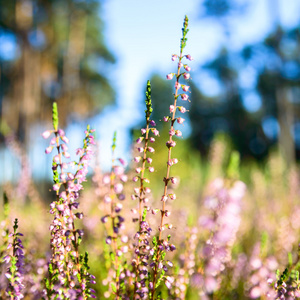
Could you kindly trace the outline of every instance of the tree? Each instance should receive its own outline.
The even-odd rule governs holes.
[[[64,126],[68,119],[68,115],[72,112],[75,118],[85,118],[99,111],[106,105],[114,100],[114,92],[108,80],[107,75],[109,65],[115,61],[113,56],[106,47],[104,38],[102,34],[103,24],[99,15],[102,1],[90,0],[70,0],[66,1],[52,0],[22,0],[10,1],[0,0],[0,39],[7,41],[10,36],[16,49],[14,56],[8,58],[0,55],[1,80],[0,97],[2,122],[6,123],[17,135],[21,142],[28,143],[29,128],[41,120],[50,119],[52,101],[57,101],[61,111],[60,119]]]

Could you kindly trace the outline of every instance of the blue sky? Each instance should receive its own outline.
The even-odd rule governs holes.
[[[238,50],[246,44],[260,41],[271,29],[273,25],[272,11],[274,4],[278,1],[279,18],[282,25],[288,27],[294,26],[300,18],[300,0],[249,0],[251,4],[246,15],[233,17],[229,21],[231,32],[230,39],[224,35],[223,29],[213,20],[199,18],[201,0],[153,0],[149,1],[133,0],[106,0],[101,14],[105,25],[105,36],[107,45],[116,57],[117,62],[109,76],[117,94],[117,102],[115,106],[107,107],[103,113],[91,120],[91,124],[97,131],[97,136],[100,140],[100,160],[105,169],[109,167],[110,150],[113,133],[116,129],[118,135],[117,148],[118,155],[129,157],[129,147],[130,143],[128,129],[137,124],[143,117],[143,110],[141,105],[144,98],[145,85],[152,73],[157,72],[164,76],[168,73],[174,72],[175,65],[171,60],[171,55],[179,51],[179,44],[183,19],[186,14],[189,18],[189,26],[188,41],[186,51],[193,56],[194,60],[191,64],[193,82],[208,92],[217,88],[216,83],[205,75],[193,76],[193,70],[199,69],[203,63],[215,56],[218,50],[225,44],[234,49]],[[76,148],[80,146],[83,137],[78,132],[83,132],[85,124],[78,124],[66,129]],[[36,167],[34,158],[38,155],[43,156],[41,138],[30,155],[33,165],[33,169],[40,169],[41,160],[36,160]],[[3,44],[0,39],[0,52],[12,53],[14,42]],[[246,100],[252,105],[259,107],[259,99],[254,95],[250,95]],[[32,133],[35,137],[40,135],[42,129],[39,127]],[[13,175],[5,174],[7,180]],[[46,163],[41,165],[50,165],[50,160]]]
[[[110,0],[105,2],[102,14],[106,28],[105,33],[107,45],[115,55],[117,59],[117,63],[110,77],[117,94],[117,106],[105,109],[104,113],[93,120],[94,125],[98,131],[98,136],[102,141],[102,164],[109,155],[111,142],[114,130],[118,131],[118,150],[121,155],[127,152],[130,141],[128,139],[128,128],[138,123],[143,117],[143,110],[140,110],[146,83],[152,73],[157,72],[163,75],[174,71],[174,65],[170,60],[171,54],[178,52],[184,15],[189,15],[189,30],[186,52],[192,55],[195,59],[191,64],[192,70],[200,68],[203,63],[214,57],[222,45],[227,44],[230,48],[238,50],[246,44],[260,41],[271,29],[274,23],[272,7],[278,1],[278,16],[282,25],[288,27],[295,25],[299,19],[300,9],[300,0],[253,0],[246,14],[242,16],[237,16],[228,20],[231,31],[230,39],[225,35],[221,26],[212,20],[199,18],[202,0],[175,0],[169,1],[153,0],[148,2],[133,0],[126,1],[118,0]],[[216,89],[215,83],[204,75],[193,77],[194,82],[203,88],[207,87],[207,91]],[[259,100],[253,95],[246,100],[246,104],[253,103],[252,110],[259,106]]]

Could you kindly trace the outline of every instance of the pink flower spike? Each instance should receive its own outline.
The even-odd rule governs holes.
[[[170,73],[166,75],[167,80],[172,80],[174,75],[174,73]]]
[[[192,56],[189,54],[185,56],[187,57],[186,58],[191,61],[193,60]]]
[[[178,56],[175,54],[173,54],[171,59],[173,60],[171,61],[175,61],[176,60]]]
[[[181,124],[186,120],[180,117],[177,118],[177,123],[180,124]]]
[[[42,134],[42,137],[45,139],[49,138],[52,132],[53,131],[48,130],[46,132],[45,130]]]
[[[182,94],[180,95],[182,100],[184,101],[188,100],[188,95],[186,94]]]

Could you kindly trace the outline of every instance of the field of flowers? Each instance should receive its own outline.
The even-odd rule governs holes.
[[[59,105],[53,104],[53,128],[41,134],[50,142],[45,152],[53,158],[52,163],[53,183],[51,188],[52,202],[48,203],[40,196],[30,178],[21,178],[20,182],[27,186],[26,195],[16,193],[16,187],[8,184],[4,186],[1,215],[0,274],[0,299],[191,299],[300,299],[299,260],[298,238],[300,233],[299,173],[296,166],[287,169],[281,156],[275,151],[263,168],[254,164],[240,165],[239,153],[231,150],[222,136],[216,137],[211,147],[208,162],[202,161],[197,153],[185,150],[188,146],[182,138],[181,128],[184,124],[184,115],[189,113],[186,105],[190,100],[189,88],[191,55],[184,52],[188,33],[188,17],[184,19],[179,53],[171,56],[175,70],[167,75],[167,80],[174,80],[174,101],[163,119],[165,131],[160,133],[156,128],[157,120],[152,120],[151,83],[147,83],[145,97],[145,124],[133,146],[132,161],[128,164],[121,158],[115,156],[115,150],[118,145],[118,135],[114,135],[112,142],[111,172],[103,173],[96,159],[98,150],[93,129],[88,126],[84,132],[83,146],[75,151],[77,159],[72,160],[68,148],[72,142],[59,126]],[[13,138],[9,143],[12,150],[22,156],[22,151]]]

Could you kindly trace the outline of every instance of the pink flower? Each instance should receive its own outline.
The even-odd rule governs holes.
[[[156,136],[160,135],[159,134],[159,131],[156,129],[152,129],[152,133]]]
[[[177,123],[180,124],[181,124],[186,120],[180,117],[177,118]]]
[[[170,113],[174,112],[175,110],[175,106],[174,105],[170,105],[170,108],[169,106]]]
[[[186,94],[182,94],[180,95],[182,100],[184,101],[188,100],[188,95]]]
[[[53,186],[53,190],[56,191],[58,191],[60,187],[60,185],[58,184],[54,184]]]
[[[152,143],[155,142],[155,138],[151,137],[150,137],[149,141]]]
[[[139,161],[140,163],[141,157],[142,156],[138,156],[134,158],[134,161],[138,163]]]
[[[186,112],[186,108],[182,106],[178,107],[178,108],[181,113],[185,113]]]
[[[133,176],[133,181],[136,182],[138,181],[138,177],[136,175],[134,178]]]
[[[175,61],[176,60],[178,56],[175,54],[173,54],[171,59],[173,60],[171,61]]]
[[[45,149],[45,153],[47,154],[52,153],[50,152],[54,149],[52,148],[54,147],[50,146]]]
[[[170,137],[171,136],[174,136],[175,134],[175,130],[173,129],[172,128],[169,132]]]
[[[143,138],[144,137],[139,137],[136,141],[137,144],[140,144],[142,142]]]
[[[191,71],[191,69],[188,65],[184,65],[184,69],[189,72]]]
[[[154,172],[154,167],[149,167],[149,172],[152,172],[150,173]]]
[[[175,132],[176,136],[181,137],[182,136],[182,132],[180,130],[176,130]]]
[[[142,128],[141,131],[142,135],[146,133],[146,129],[144,128]]]
[[[167,80],[169,80],[173,79],[174,73],[170,73],[166,75]]]
[[[156,150],[154,148],[150,147],[148,147],[147,150],[151,153],[152,153]]]
[[[188,60],[192,61],[193,59],[191,55],[189,54],[185,56]]]
[[[170,117],[164,116],[163,119],[164,122],[168,122],[169,118]]]
[[[189,88],[189,86],[185,85],[183,85],[181,86],[184,92],[187,92]]]
[[[115,183],[114,190],[116,194],[120,194],[121,193],[123,189],[123,185],[121,183],[117,183],[116,185]]]
[[[144,148],[142,147],[138,147],[140,148],[137,148],[140,153],[144,152]]]
[[[178,183],[178,179],[176,177],[172,177],[171,180],[172,184],[174,184]]]
[[[184,64],[180,62],[179,64],[178,62],[178,68],[181,68],[183,65]]]
[[[48,130],[46,132],[45,130],[42,134],[42,137],[45,139],[49,138],[52,132],[53,131]]]
[[[139,167],[135,169],[135,172],[139,174],[142,170],[143,169]]]
[[[185,78],[186,80],[190,79],[190,74],[185,72],[186,73],[183,73],[184,80]]]
[[[165,202],[169,199],[168,198],[167,196],[162,196],[161,201]]]
[[[169,196],[171,200],[175,200],[176,198],[176,194],[169,194]]]
[[[150,165],[152,162],[152,158],[148,157],[147,160],[147,161]]]
[[[179,82],[176,81],[175,86],[176,89],[178,89],[182,86],[179,84]]]

